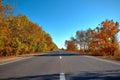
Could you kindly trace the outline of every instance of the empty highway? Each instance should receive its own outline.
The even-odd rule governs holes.
[[[86,55],[78,54],[80,55],[73,53],[61,51],[54,51],[54,52],[42,54],[40,54],[32,56],[26,57],[23,59],[16,61],[0,65],[0,80],[120,80],[120,63],[110,61],[101,59]]]

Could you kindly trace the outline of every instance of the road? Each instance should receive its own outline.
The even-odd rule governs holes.
[[[120,63],[113,62],[101,59],[86,55],[70,53],[71,52],[57,51],[55,52],[53,52],[45,54],[39,55],[35,55],[31,57],[26,57],[28,58],[17,61],[5,64],[1,64],[0,67],[0,80],[120,80]]]

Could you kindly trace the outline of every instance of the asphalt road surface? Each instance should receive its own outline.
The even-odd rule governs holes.
[[[57,52],[53,52],[45,54],[39,55],[35,55],[31,57],[27,57],[18,61],[16,61],[4,64],[0,64],[0,80],[120,80],[120,63],[118,63],[101,59],[86,55],[78,54],[80,55],[73,53],[61,51],[55,51]]]

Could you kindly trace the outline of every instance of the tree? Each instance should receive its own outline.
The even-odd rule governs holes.
[[[72,47],[76,45],[79,46],[80,50],[80,51],[89,52],[90,52],[95,55],[109,55],[114,56],[116,52],[119,48],[119,43],[117,37],[118,32],[120,32],[119,25],[119,23],[117,22],[112,21],[114,20],[105,20],[107,21],[103,21],[100,25],[99,23],[99,26],[94,29],[89,29],[85,31],[81,30],[77,31],[76,32],[75,38],[72,39],[72,41],[67,41],[65,42],[67,49],[73,50],[72,49]]]
[[[65,44],[67,51],[77,51],[77,49],[78,51],[77,46],[74,41],[70,41],[66,40],[65,43]]]
[[[117,50],[118,46],[117,37],[116,36],[119,31],[120,31],[119,28],[119,23],[117,22],[112,21],[114,20],[108,20],[104,21],[100,24],[102,24],[101,31],[101,33],[99,34],[103,35],[105,35],[101,37],[102,41],[102,42],[106,42],[104,44],[104,46],[102,46],[103,50],[107,53],[109,54],[107,55],[112,55],[113,56],[114,55],[116,50]]]
[[[92,40],[90,45],[91,49],[95,54],[102,55],[109,55],[114,56],[115,52],[118,48],[118,44],[117,37],[116,37],[118,32],[120,31],[119,28],[119,23],[117,22],[112,21],[114,20],[105,20],[107,21],[103,21],[100,25],[100,27],[95,27],[97,28],[93,30],[92,33]]]
[[[57,45],[53,42],[51,37],[50,34],[46,33],[40,26],[34,23],[27,18],[27,16],[20,14],[17,16],[13,16],[12,13],[12,7],[10,5],[2,6],[2,0],[0,0],[0,56],[4,56],[19,55],[26,53],[28,53],[28,54],[32,52],[43,52],[47,51],[56,50],[58,49]]]

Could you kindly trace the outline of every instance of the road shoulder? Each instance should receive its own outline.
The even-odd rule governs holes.
[[[120,65],[120,62],[119,61],[111,60],[104,58],[93,56],[85,56],[89,58],[94,59],[105,62],[114,64],[119,65]]]

